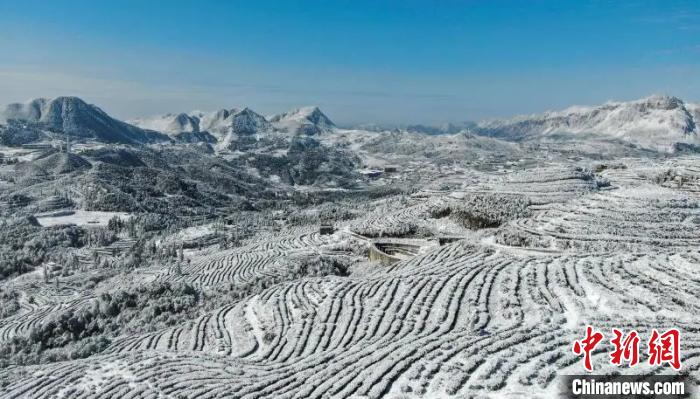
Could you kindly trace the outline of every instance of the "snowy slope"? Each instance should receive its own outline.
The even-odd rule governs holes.
[[[167,137],[157,132],[145,130],[115,119],[111,117],[95,105],[88,104],[76,97],[59,97],[52,99],[38,98],[25,103],[17,103],[9,104],[2,113],[4,119],[12,119],[38,123],[44,125],[54,131],[60,131],[78,137],[95,139],[106,142],[133,143],[145,143],[161,141],[168,141]]]
[[[227,134],[248,135],[267,132],[272,130],[270,123],[261,115],[247,108],[239,109],[234,108],[229,110],[224,109],[211,113],[194,113],[200,122],[199,128],[203,131],[207,131],[220,138],[225,138]]]
[[[207,133],[215,138],[218,143],[217,147],[226,148],[240,136],[249,136],[274,132],[312,136],[334,131],[336,125],[317,107],[304,107],[273,116],[269,120],[247,107],[242,109],[223,109],[213,112],[207,112],[195,111],[191,113],[169,114],[131,120],[130,123],[143,128],[162,132],[182,141],[183,136],[189,141],[196,137],[208,138],[194,133]]]
[[[261,115],[246,107],[242,109],[223,109],[213,112],[207,112],[195,111],[189,114],[182,113],[178,114],[169,114],[137,119],[130,121],[135,125],[165,133],[177,139],[191,142],[198,138],[203,141],[217,140],[219,147],[225,147],[233,141],[238,136],[246,136],[273,131],[272,125]]]
[[[300,108],[284,113],[273,116],[269,119],[277,130],[290,133],[308,135],[317,135],[335,130],[335,125],[318,107],[312,106]]]
[[[200,114],[200,129],[210,133],[218,140],[218,147],[225,148],[229,146],[231,142],[236,140],[238,136],[249,136],[272,131],[272,126],[263,116],[247,108],[241,109],[221,110],[214,113],[206,114]]]
[[[577,135],[588,134],[595,134],[607,137],[626,140],[645,146],[666,146],[676,142],[691,142],[697,140],[699,130],[697,124],[699,116],[697,105],[685,103],[678,98],[666,96],[652,96],[641,100],[626,102],[609,102],[600,106],[588,107],[578,106],[555,112],[549,112],[539,115],[522,116],[511,119],[480,122],[475,130],[482,134],[512,140],[520,140],[534,138],[540,138],[562,133],[568,133]]]
[[[142,128],[153,130],[167,134],[192,133],[199,132],[199,124],[200,122],[198,117],[189,115],[185,113],[173,114],[168,114],[130,120],[129,123]]]
[[[694,103],[686,103],[686,107],[693,117],[696,124],[696,129],[700,131],[700,125],[699,127],[700,119],[700,104]]]

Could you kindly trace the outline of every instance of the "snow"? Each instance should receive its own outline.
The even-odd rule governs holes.
[[[163,244],[179,244],[185,241],[191,241],[207,237],[215,233],[215,229],[213,224],[202,225],[189,227],[181,230],[163,239]]]
[[[142,128],[169,134],[176,134],[186,132],[199,132],[199,119],[200,118],[182,113],[180,114],[167,114],[159,116],[155,116],[130,120],[129,123]]]
[[[581,135],[588,133],[629,141],[652,148],[657,146],[667,148],[675,142],[697,142],[699,133],[697,106],[693,104],[686,104],[678,98],[665,96],[652,96],[644,99],[627,102],[609,102],[600,106],[574,106],[561,111],[552,111],[539,115],[519,116],[512,119],[485,121],[478,124],[479,129],[494,135],[506,137],[546,137],[562,133]]]
[[[79,210],[75,210],[66,215],[61,212],[50,214],[41,214],[35,215],[39,223],[43,226],[67,225],[72,224],[80,226],[107,226],[109,220],[116,216],[125,219],[130,217],[130,213],[120,212],[90,211]]]
[[[277,130],[290,133],[312,135],[331,132],[335,130],[335,126],[331,120],[316,106],[306,106],[284,113],[272,116],[270,120]]]
[[[262,133],[268,133],[273,131],[272,125],[261,115],[246,107],[242,109],[235,108],[229,109],[223,109],[213,112],[194,111],[189,114],[169,114],[136,119],[131,121],[134,125],[173,135],[174,134],[193,132],[207,132],[214,136],[217,140],[216,148],[221,151],[228,148],[232,142],[236,141],[238,136],[244,135],[253,136]]]
[[[202,292],[205,303],[193,320],[177,320],[171,325],[115,336],[105,351],[88,357],[32,366],[14,366],[1,370],[0,396],[49,398],[73,395],[87,397],[185,397],[238,395],[242,397],[545,398],[556,396],[558,374],[581,373],[581,362],[570,350],[587,322],[601,329],[637,327],[641,334],[664,325],[682,327],[685,343],[697,342],[700,247],[700,169],[697,156],[647,157],[610,156],[605,168],[595,169],[598,157],[583,160],[577,148],[563,143],[563,155],[536,152],[533,147],[465,133],[430,136],[409,132],[370,132],[334,128],[334,134],[320,135],[317,140],[353,150],[364,161],[360,171],[398,164],[398,172],[389,173],[406,192],[361,198],[363,187],[381,187],[379,180],[325,191],[341,193],[339,201],[274,207],[260,212],[229,210],[236,223],[228,227],[201,220],[199,225],[155,234],[162,244],[205,238],[220,228],[230,233],[249,217],[265,222],[234,246],[224,249],[214,243],[204,250],[188,250],[184,273],[175,275],[159,262],[132,270],[121,270],[101,285],[102,289],[155,282],[183,282]],[[617,137],[619,126],[631,129],[624,139],[643,138],[640,126],[673,126],[680,112],[697,115],[698,107],[668,98],[652,98],[630,103],[610,103],[597,107],[578,107],[521,120],[534,136],[553,138],[558,126],[572,125],[581,134],[590,126],[610,129],[607,137]],[[38,270],[30,276],[37,286],[28,288],[29,274],[12,280],[24,292],[37,293],[38,304],[0,322],[0,342],[28,332],[56,309],[79,309],[99,291],[51,292],[41,284]],[[249,109],[189,114],[221,134],[224,143],[265,124]],[[37,215],[42,226],[70,223],[103,225],[118,212],[77,211],[70,215]],[[313,260],[321,254],[336,261],[353,260],[350,276],[293,274],[296,266],[315,267]],[[370,244],[396,244],[401,260],[388,266],[370,261],[365,251]],[[293,130],[316,113],[311,107],[266,121]],[[333,235],[319,235],[318,226],[325,213],[336,215]],[[601,352],[595,357],[596,374],[618,373]],[[689,351],[683,366],[697,378],[697,362]],[[217,288],[246,287],[251,290],[216,296]],[[597,156],[597,144],[588,141],[579,145]],[[295,186],[298,193],[321,191],[315,186]],[[249,177],[260,176],[258,169],[239,169]],[[438,236],[458,239],[440,246]],[[267,175],[278,189],[279,175]],[[249,137],[262,137],[267,133],[256,130]],[[83,392],[69,392],[67,382]],[[238,151],[229,156],[248,156]]]

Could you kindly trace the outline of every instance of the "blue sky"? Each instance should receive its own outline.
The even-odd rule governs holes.
[[[77,95],[124,119],[158,113],[249,106],[265,115],[308,104],[318,105],[336,122],[421,123],[472,120],[555,109],[575,104],[596,104],[610,99],[629,100],[656,93],[676,95],[689,101],[700,101],[700,1],[380,1],[264,1],[22,1],[0,0],[0,104],[42,96]]]

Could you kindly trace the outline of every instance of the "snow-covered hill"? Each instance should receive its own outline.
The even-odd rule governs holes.
[[[43,133],[64,132],[79,138],[95,139],[100,141],[137,144],[168,141],[172,139],[178,142],[195,143],[202,142],[214,145],[219,149],[227,149],[238,146],[233,142],[257,140],[268,134],[279,134],[293,136],[316,136],[342,131],[317,107],[303,107],[267,118],[248,108],[222,109],[218,111],[168,114],[131,120],[127,123],[112,118],[99,108],[74,97],[59,97],[54,99],[36,99],[26,103],[9,104],[0,114],[0,120],[27,121],[13,125],[13,137],[7,142],[40,140]],[[398,130],[432,135],[451,134],[464,131],[511,141],[542,140],[565,142],[567,140],[614,141],[634,144],[642,148],[662,151],[674,148],[678,142],[695,147],[700,144],[700,105],[687,103],[675,97],[665,96],[652,96],[641,100],[626,102],[611,102],[598,106],[586,107],[578,106],[559,111],[498,120],[432,127],[413,125]]]
[[[609,102],[600,106],[588,107],[578,106],[555,112],[549,112],[539,115],[520,116],[511,119],[486,121],[478,124],[475,131],[491,136],[511,140],[537,139],[562,134],[572,134],[580,137],[590,134],[629,141],[640,145],[654,148],[669,146],[676,142],[697,142],[700,129],[697,124],[700,119],[700,107],[696,104],[688,104],[675,97],[665,96],[652,96],[641,100],[626,102]]]
[[[226,148],[240,136],[249,136],[271,132],[272,128],[271,124],[261,115],[246,107],[242,109],[232,109],[228,110],[224,109],[211,113],[197,113],[200,123],[200,129],[213,135],[217,140],[219,148]]]
[[[312,106],[310,107],[303,107],[284,113],[272,116],[270,120],[277,130],[296,134],[311,135],[316,135],[331,132],[335,129],[335,125],[318,107]]]
[[[226,148],[240,136],[250,136],[275,132],[297,135],[316,135],[335,130],[335,126],[331,120],[316,107],[304,107],[285,113],[273,116],[269,120],[263,116],[246,107],[242,109],[223,109],[213,112],[192,111],[192,113],[168,114],[131,120],[130,123],[145,129],[150,129],[165,133],[179,141],[209,141],[213,137],[219,148]]]
[[[182,113],[178,114],[168,114],[136,119],[129,121],[138,126],[159,131],[167,134],[179,141],[193,142],[194,141],[217,142],[220,148],[226,147],[239,136],[249,136],[273,131],[272,125],[261,115],[246,107],[242,109],[223,109],[213,112],[207,112],[195,111],[189,114]]]
[[[200,129],[204,131],[208,131],[220,139],[225,139],[227,135],[231,134],[240,135],[250,135],[268,132],[272,130],[271,124],[261,115],[246,107],[242,109],[232,109],[228,110],[224,109],[213,113],[200,113],[196,114],[200,121]]]
[[[198,117],[184,113],[174,114],[168,113],[168,114],[130,120],[129,123],[142,128],[153,130],[172,135],[183,133],[194,133],[199,132],[199,126],[200,122]]]
[[[73,136],[98,140],[106,142],[127,143],[148,143],[169,140],[165,135],[140,128],[118,120],[111,117],[95,105],[88,104],[79,98],[75,97],[58,97],[52,99],[38,98],[25,103],[15,103],[8,105],[2,113],[2,119],[8,120],[12,119],[36,123],[53,131],[59,131]]]

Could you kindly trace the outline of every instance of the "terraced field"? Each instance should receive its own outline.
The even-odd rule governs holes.
[[[181,276],[168,272],[157,278],[165,280],[182,280],[200,286],[210,286],[225,283],[244,283],[253,282],[262,277],[273,277],[281,275],[287,268],[281,260],[289,257],[309,255],[319,253],[323,248],[339,241],[340,237],[322,236],[317,232],[306,229],[299,231],[294,235],[290,235],[262,240],[258,237],[256,242],[233,250],[223,251],[204,257],[184,267]]]
[[[333,235],[321,235],[311,228],[295,228],[279,234],[264,233],[240,247],[197,256],[177,274],[164,269],[154,273],[154,280],[188,282],[199,287],[251,283],[263,277],[283,276],[291,258],[320,255],[353,257],[337,249],[381,239],[429,240],[444,232],[461,235],[456,242],[422,247],[415,255],[389,266],[365,262],[364,271],[343,276],[306,277],[275,284],[254,295],[234,300],[193,320],[164,329],[117,338],[103,353],[83,359],[32,366],[12,366],[0,371],[2,398],[275,398],[554,397],[558,391],[557,375],[582,373],[582,360],[570,350],[589,324],[609,334],[611,328],[635,329],[645,338],[652,329],[679,328],[682,334],[682,368],[695,378],[700,377],[700,277],[700,201],[695,180],[689,177],[680,185],[656,177],[669,168],[681,169],[684,176],[698,176],[695,160],[679,159],[648,166],[643,173],[631,173],[636,164],[595,174],[574,166],[554,165],[506,176],[488,176],[473,190],[370,202],[363,217],[338,224]],[[464,223],[464,217],[487,217],[456,206],[484,193],[496,193],[495,202],[508,207],[504,195],[527,200],[527,211],[505,222],[478,228]],[[24,332],[54,306],[79,306],[84,297],[24,307],[20,314],[0,325],[0,341]],[[608,351],[599,350],[592,355],[596,373],[631,372],[608,363]],[[641,365],[633,372],[665,373],[669,367]]]
[[[697,221],[700,216],[700,210],[697,199],[687,195],[653,185],[645,185],[632,188],[622,188],[584,197],[564,203],[558,203],[537,207],[536,215],[531,218],[514,221],[504,229],[496,241],[505,244],[509,244],[518,239],[537,247],[559,250],[572,248],[595,252],[662,250],[681,250],[696,247],[700,244]]]

